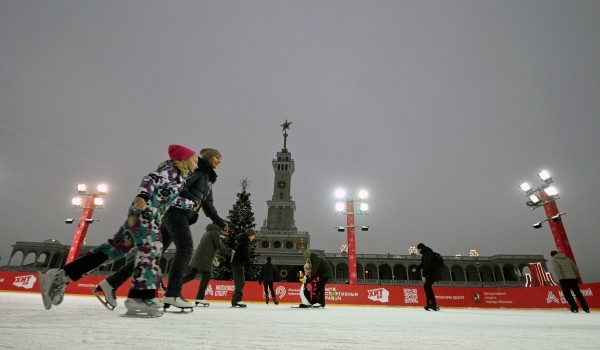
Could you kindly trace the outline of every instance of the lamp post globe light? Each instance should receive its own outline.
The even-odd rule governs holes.
[[[556,202],[559,198],[558,191],[552,184],[554,181],[550,174],[547,170],[543,170],[537,175],[542,182],[539,187],[533,188],[527,183],[522,183],[520,187],[527,197],[526,205],[532,210],[536,209],[540,207],[544,207],[546,218],[533,224],[533,229],[538,229],[542,227],[543,222],[548,222],[558,251],[564,254],[575,263],[575,258],[568,240],[567,235],[561,217],[567,214],[564,212],[559,212]]]
[[[94,209],[101,209],[104,204],[104,197],[107,193],[107,184],[98,184],[96,192],[88,192],[86,184],[77,184],[77,197],[72,198],[72,208],[81,208],[82,210],[81,214],[67,258],[66,263],[69,263],[79,257],[82,246],[84,243],[89,225],[98,219],[92,218]],[[67,218],[64,223],[70,224],[74,222],[74,218]],[[83,204],[81,196],[86,196],[85,204]]]
[[[346,191],[342,189],[337,189],[335,195],[337,199],[335,207],[337,213],[346,213],[346,226],[337,226],[338,233],[347,230],[347,246],[348,262],[349,284],[357,284],[356,248],[355,233],[355,221],[354,217],[355,213],[354,206],[357,201],[359,210],[356,214],[361,215],[368,215],[368,202],[367,204],[368,193],[365,189],[358,192],[358,200],[346,197]],[[360,227],[362,231],[368,231],[369,226],[364,225]]]

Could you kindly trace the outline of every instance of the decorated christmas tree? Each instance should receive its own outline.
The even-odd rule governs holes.
[[[241,182],[242,191],[237,194],[237,199],[227,217],[229,224],[229,234],[222,237],[222,244],[233,249],[237,247],[237,238],[249,228],[253,228],[256,226],[250,198],[251,194],[247,192],[248,188],[248,183],[247,179],[242,179]],[[223,280],[232,280],[231,261],[230,263],[231,255],[217,251],[217,258],[220,263],[219,267],[213,269],[212,274],[212,279]],[[256,280],[260,271],[260,266],[253,266],[245,270],[246,280]],[[251,242],[249,250],[251,260],[254,263],[258,261],[258,257],[255,252],[256,242]]]

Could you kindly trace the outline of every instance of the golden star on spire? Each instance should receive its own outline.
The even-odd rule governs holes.
[[[291,120],[289,123],[287,120],[287,118],[284,123],[280,126],[282,126],[282,132],[286,133],[284,132],[289,129],[290,129],[290,125],[292,124]]]

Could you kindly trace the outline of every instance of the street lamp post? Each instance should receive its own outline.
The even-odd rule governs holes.
[[[338,231],[343,232],[344,227],[347,231],[347,244],[348,262],[349,284],[357,284],[356,250],[355,233],[355,221],[354,214],[355,216],[354,206],[355,200],[351,198],[346,198],[345,190],[339,189],[336,192],[336,196],[338,200],[336,204],[336,211],[342,213],[346,213],[346,227],[338,226]],[[368,204],[366,200],[368,196],[368,192],[364,190],[359,190],[359,215],[366,215],[368,211]],[[368,231],[369,226],[364,225],[360,227],[362,231]]]
[[[537,222],[532,226],[536,229],[540,228],[543,222],[548,222],[558,251],[564,254],[575,263],[575,258],[568,240],[564,226],[562,222],[562,217],[567,213],[558,211],[556,200],[559,199],[558,192],[554,187],[550,185],[554,181],[547,170],[542,170],[537,176],[544,182],[541,186],[535,189],[531,188],[528,183],[521,184],[520,187],[529,199],[525,204],[533,210],[543,206],[546,214],[546,219]]]
[[[86,200],[83,206],[81,197],[73,197],[72,202],[73,208],[82,208],[81,216],[80,217],[67,258],[66,263],[69,263],[79,257],[82,246],[84,243],[88,228],[90,224],[98,220],[91,217],[93,216],[94,209],[101,209],[104,201],[102,197],[106,195],[107,191],[107,187],[104,183],[97,186],[97,192],[91,193],[87,191],[87,186],[84,184],[78,184],[77,189],[77,195],[86,195]],[[69,224],[75,220],[70,218],[64,221]]]

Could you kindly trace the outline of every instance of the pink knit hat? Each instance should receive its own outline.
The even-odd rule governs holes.
[[[178,160],[182,161],[187,159],[196,153],[196,152],[186,147],[180,145],[172,144],[168,146],[168,152],[170,159],[174,160]]]

